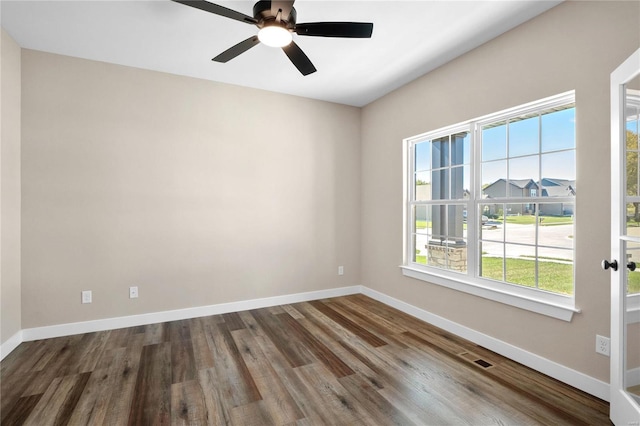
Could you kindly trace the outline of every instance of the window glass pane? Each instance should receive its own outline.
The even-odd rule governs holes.
[[[485,204],[480,206],[479,210],[480,210],[479,218],[480,224],[480,238],[484,240],[504,241],[503,210],[505,205],[501,204]]]
[[[507,216],[504,224],[505,232],[505,238],[506,242],[524,244],[536,244],[536,220],[535,213],[531,215],[531,210],[535,210],[535,204],[507,204],[505,207],[507,211]]]
[[[486,161],[498,159],[506,158],[506,143],[507,141],[506,136],[507,128],[506,123],[500,123],[496,125],[489,125],[482,128],[482,161]]]
[[[415,190],[414,194],[415,200],[431,200],[432,195],[431,192],[431,172],[419,172],[415,174]]]
[[[447,258],[446,269],[457,272],[463,273],[467,273],[467,247],[466,242],[463,244],[448,244],[446,252]]]
[[[416,263],[417,261],[416,253],[420,252],[416,248],[411,255],[411,262],[412,262]],[[412,240],[412,247],[417,247],[416,242],[416,234],[412,234],[411,236]]]
[[[575,195],[576,188],[575,185],[576,176],[575,167],[575,150],[541,155],[541,167],[543,196],[553,197],[558,196],[565,197]]]
[[[538,230],[538,244],[541,246],[546,246],[570,249],[573,248],[574,229],[573,218],[574,204],[570,203],[543,203],[539,205]]]
[[[470,133],[468,131],[464,140],[464,145],[463,143],[464,149],[463,147],[464,153],[464,164],[472,164],[471,149]]]
[[[497,198],[506,196],[506,166],[507,164],[505,160],[482,163],[482,172],[481,181],[483,194],[483,198]]]
[[[428,141],[416,144],[414,148],[415,150],[415,171],[429,170],[431,163],[431,143]]]
[[[573,250],[569,248],[548,247],[538,246],[538,261],[543,261],[572,262],[573,260]]]
[[[413,261],[420,264],[427,265],[427,251],[426,247],[428,246],[428,236],[421,234],[413,234],[414,242],[414,248],[415,246]]]
[[[466,232],[464,222],[464,215],[465,205],[448,205],[447,231],[448,239],[451,244],[465,244],[466,236]]]
[[[447,136],[442,138],[436,139],[432,141],[432,149],[431,153],[432,159],[432,168],[434,169],[442,167],[446,167],[450,165],[449,160],[449,137]]]
[[[536,259],[535,246],[527,246],[511,244],[505,244],[505,252],[510,256],[505,259],[506,265],[506,275],[505,280],[510,283],[531,287],[536,287],[536,273],[535,275]]]
[[[509,160],[509,177],[508,196],[517,197],[530,197],[530,189],[533,189],[537,188],[536,182],[538,182],[539,166],[539,155],[529,156]]]
[[[626,214],[627,223],[626,224],[626,235],[636,237],[640,237],[640,203],[627,203]]]
[[[565,149],[575,148],[575,108],[570,108],[559,111],[548,113],[541,116],[541,147],[543,152]]]
[[[537,115],[536,116],[511,122],[509,123],[508,130],[508,135],[509,157],[521,156],[525,155],[536,154],[539,152],[539,119]]]
[[[626,146],[628,150],[638,150],[638,120],[631,120],[626,122]]]
[[[464,205],[431,205],[431,213],[432,239],[438,243],[443,245],[448,242],[452,244],[457,244],[465,239],[464,228]]]
[[[538,287],[539,289],[562,294],[573,294],[573,251],[557,249],[539,248],[538,267]]]
[[[429,221],[428,210],[428,206],[422,205],[418,205],[413,207],[414,228],[414,232],[420,234],[424,234],[428,233],[428,225],[430,225]]]
[[[469,166],[460,166],[451,168],[451,199],[467,199],[469,194],[470,186],[470,177],[469,175],[470,171]]]
[[[445,244],[447,237],[447,205],[432,205],[427,207],[430,209],[431,227],[431,231],[432,241],[438,244]]]
[[[433,200],[444,200],[450,198],[450,184],[449,186],[450,169],[448,168],[443,169],[433,170],[431,173],[432,186],[431,187],[431,196]]]
[[[464,220],[465,205],[443,205],[426,206],[430,211],[430,217],[426,218],[431,220],[431,225],[430,230],[432,233],[425,245],[427,258],[427,265],[459,272],[467,272],[467,251],[466,234]],[[422,255],[422,247],[418,246],[415,248],[421,250]]]
[[[626,261],[636,263],[636,271],[630,271],[629,269],[625,268],[627,272],[627,294],[640,294],[640,245],[631,242],[627,242],[626,251],[627,258]]]
[[[448,205],[448,226],[447,233],[448,233],[446,254],[447,258],[447,269],[458,272],[467,272],[467,247],[466,234],[463,214],[465,207],[464,205]]]
[[[480,267],[479,276],[500,281],[503,281],[503,270],[504,266],[503,262],[504,254],[504,245],[500,243],[482,241],[479,243],[480,253]]]
[[[626,179],[627,195],[632,196],[638,196],[638,151],[628,151],[626,154]]]
[[[450,147],[451,163],[452,166],[466,164],[470,164],[470,138],[468,132],[465,132],[457,134],[451,136],[451,143]]]
[[[471,183],[470,179],[471,175],[470,167],[468,164],[467,166],[463,166],[463,199],[469,199],[471,196]]]

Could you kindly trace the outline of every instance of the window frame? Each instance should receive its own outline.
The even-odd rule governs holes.
[[[404,197],[403,210],[403,263],[401,267],[403,275],[545,315],[566,321],[571,321],[573,314],[581,311],[575,305],[575,295],[576,283],[575,279],[576,223],[576,197],[542,197],[542,190],[535,198],[500,197],[491,199],[491,204],[554,203],[571,202],[574,206],[573,258],[574,290],[572,295],[564,295],[543,290],[491,279],[480,277],[478,247],[480,243],[479,225],[481,220],[480,206],[488,203],[482,199],[481,177],[482,161],[481,137],[482,127],[488,124],[572,104],[575,109],[575,90],[564,93],[452,125],[404,139],[403,144],[403,191]],[[455,134],[461,132],[469,132],[470,144],[470,198],[463,200],[415,200],[415,144]],[[467,217],[467,273],[459,272],[423,265],[413,261],[415,250],[413,239],[414,233],[413,205],[461,204],[466,205]],[[577,138],[573,150],[577,152]],[[539,148],[538,155],[543,155]],[[536,240],[536,251],[539,244]]]

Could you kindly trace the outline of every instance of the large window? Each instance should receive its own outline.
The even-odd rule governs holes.
[[[533,301],[533,305],[543,304],[561,306],[573,311],[576,174],[575,110],[574,96],[571,92],[407,139],[407,181],[405,274],[487,297],[492,291],[501,295],[488,297],[501,300],[518,297]]]

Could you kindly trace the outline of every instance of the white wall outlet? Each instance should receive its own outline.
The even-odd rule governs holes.
[[[599,335],[596,335],[596,352],[607,356],[610,356],[610,340],[608,337],[604,337]]]
[[[131,299],[134,298],[138,298],[138,288],[137,286],[133,286],[129,288],[129,296]]]
[[[82,291],[82,300],[81,298],[82,304],[87,304],[92,303],[92,291]]]
[[[338,275],[344,275],[344,267],[342,266],[338,266]]]

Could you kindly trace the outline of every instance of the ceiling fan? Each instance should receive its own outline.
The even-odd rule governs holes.
[[[258,34],[238,43],[211,60],[218,62],[225,63],[260,43],[274,47],[280,47],[300,72],[305,76],[317,71],[315,67],[303,51],[293,40],[293,33],[302,36],[339,37],[346,38],[370,38],[373,30],[373,23],[349,22],[332,22],[296,23],[297,13],[293,5],[295,0],[287,1],[277,1],[273,0],[259,1],[253,7],[253,17],[244,14],[231,9],[202,0],[173,0],[173,1],[218,15],[256,26],[259,28]]]

